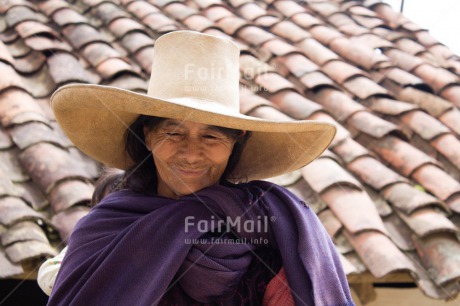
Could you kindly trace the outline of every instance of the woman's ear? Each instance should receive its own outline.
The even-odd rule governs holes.
[[[144,137],[145,141],[145,145],[148,151],[150,151],[152,150],[150,146],[150,137],[151,133],[150,129],[146,126],[144,126],[143,129]]]

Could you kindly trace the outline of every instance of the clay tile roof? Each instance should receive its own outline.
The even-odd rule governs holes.
[[[336,124],[338,132],[329,149],[318,159],[302,169],[271,180],[283,185],[299,196],[316,212],[334,241],[351,282],[359,281],[361,277],[373,277],[372,282],[380,282],[379,278],[406,271],[423,292],[430,297],[441,299],[451,298],[460,291],[457,287],[449,285],[460,278],[459,243],[460,208],[460,58],[426,31],[387,5],[376,0],[359,1],[229,0],[130,0],[114,1],[96,0],[68,1],[56,0],[38,1],[9,0],[0,3],[0,278],[23,277],[45,258],[55,255],[64,245],[77,221],[89,211],[88,205],[101,166],[74,147],[58,126],[49,105],[50,95],[60,86],[70,83],[96,83],[146,93],[155,40],[166,32],[189,29],[233,38],[241,49],[241,110],[251,116],[276,120],[321,120]]]

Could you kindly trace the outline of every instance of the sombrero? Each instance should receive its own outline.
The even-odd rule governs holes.
[[[51,107],[59,124],[67,136],[78,148],[91,157],[107,166],[126,170],[134,164],[124,149],[125,131],[141,114],[196,122],[206,124],[250,131],[252,134],[233,173],[233,177],[241,177],[249,180],[273,177],[295,170],[309,163],[317,157],[329,146],[336,132],[335,126],[324,122],[308,120],[296,121],[271,121],[243,115],[239,111],[239,47],[229,39],[192,31],[176,31],[161,36],[155,43],[151,76],[147,94],[142,94],[112,87],[86,84],[74,84],[61,87],[51,96]]]

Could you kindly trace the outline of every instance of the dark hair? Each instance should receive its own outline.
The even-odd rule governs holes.
[[[138,192],[149,193],[156,193],[157,182],[156,169],[151,153],[145,146],[144,126],[151,130],[166,118],[155,117],[143,115],[140,115],[136,121],[132,123],[125,133],[125,150],[133,161],[133,165],[123,173],[116,175],[112,175],[106,174],[103,184],[114,186],[110,180],[116,180],[117,189],[111,191],[127,188]],[[250,132],[244,132],[239,130],[221,127],[217,127],[220,131],[236,140],[233,150],[230,156],[225,170],[222,176],[222,184],[228,180],[241,179],[234,177],[232,173],[239,161],[247,140],[250,136]]]
[[[94,190],[90,204],[90,208],[94,206],[101,201],[104,197],[113,192],[119,189],[122,185],[125,172],[121,170],[113,168],[105,168],[98,179],[95,184],[95,190]]]

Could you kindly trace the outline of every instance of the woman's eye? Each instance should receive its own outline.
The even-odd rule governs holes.
[[[170,132],[166,133],[167,136],[171,138],[178,138],[182,137],[182,134],[173,132]]]
[[[209,139],[216,139],[219,137],[212,135],[204,135],[204,138]]]

